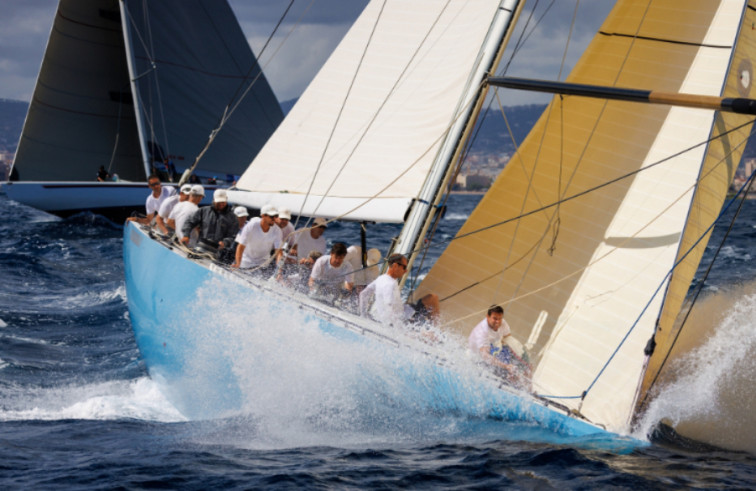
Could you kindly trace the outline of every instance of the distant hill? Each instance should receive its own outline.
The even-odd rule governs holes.
[[[498,110],[493,108],[484,114],[482,122],[473,142],[473,151],[478,154],[513,153],[516,147],[510,136],[504,118]],[[527,105],[504,107],[505,114],[511,128],[514,139],[517,144],[521,144],[525,137],[546,108],[545,104]]]
[[[493,154],[512,153],[515,149],[503,118],[497,109],[492,108],[486,115],[475,137],[473,149],[476,154]],[[28,107],[28,102],[6,99],[0,99],[0,151],[15,152],[18,142]],[[546,106],[542,104],[510,106],[504,109],[516,142],[520,144],[542,113]],[[744,158],[756,158],[756,138],[751,138],[744,153]],[[282,112],[287,115],[298,99],[291,99],[281,103]]]

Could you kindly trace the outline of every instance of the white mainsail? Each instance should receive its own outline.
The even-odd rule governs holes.
[[[463,100],[471,72],[482,55],[481,48],[498,10],[515,3],[496,0],[450,0],[376,1],[370,3],[238,183],[238,188],[247,191],[231,193],[230,198],[258,208],[269,202],[288,207],[300,214],[378,221],[401,222],[414,198],[419,194],[448,131],[470,100]]]
[[[243,92],[254,81],[253,88],[227,123],[198,167],[207,174],[240,174],[283,117],[281,109],[264,76],[258,76],[260,68],[227,2],[211,0],[123,0],[61,0],[56,15],[14,163],[22,181],[92,181],[100,164],[124,180],[144,181],[153,161],[170,156],[178,167],[190,167],[235,94]]]
[[[521,147],[420,286],[417,293],[437,292],[449,328],[466,335],[492,304],[501,304],[514,334],[529,345],[535,366],[533,390],[578,411],[591,421],[614,431],[626,431],[634,409],[636,390],[644,368],[644,347],[654,332],[671,271],[684,246],[682,239],[691,222],[691,206],[702,191],[697,185],[707,172],[703,163],[712,148],[704,142],[742,122],[744,118],[719,119],[714,111],[569,97],[554,100]],[[745,8],[743,0],[705,1],[662,1],[643,2],[619,1],[569,77],[568,82],[721,96],[729,68],[741,64],[733,55]],[[709,217],[715,217],[725,194],[720,193],[705,205],[711,207]],[[738,153],[728,161],[710,162],[709,167],[726,167],[740,160]],[[702,226],[713,221],[703,217]]]

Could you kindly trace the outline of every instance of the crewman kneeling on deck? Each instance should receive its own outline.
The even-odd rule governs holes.
[[[310,294],[319,300],[329,302],[333,302],[340,299],[344,295],[350,293],[353,287],[353,270],[351,265],[344,260],[347,254],[347,248],[345,243],[337,242],[332,245],[329,256],[323,256],[316,260],[313,266],[309,281]]]
[[[383,324],[395,326],[399,326],[408,324],[437,323],[440,315],[439,300],[437,295],[433,293],[424,295],[420,300],[412,304],[405,304],[402,299],[398,280],[407,272],[408,262],[407,258],[401,254],[392,254],[387,261],[389,266],[386,272],[370,283],[359,295],[359,307],[361,315],[370,317]]]
[[[482,359],[495,367],[499,373],[515,386],[529,389],[530,385],[531,369],[527,354],[521,344],[513,337],[509,326],[503,317],[503,310],[501,306],[496,305],[489,308],[486,316],[472,331],[468,339],[468,347],[471,352],[479,354]]]

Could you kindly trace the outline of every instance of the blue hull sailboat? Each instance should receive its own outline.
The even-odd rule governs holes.
[[[229,201],[260,209],[266,203],[291,208],[296,216],[358,221],[368,232],[375,221],[404,224],[384,254],[407,254],[413,272],[403,279],[411,300],[432,292],[440,296],[442,341],[427,344],[409,332],[398,332],[260,278],[253,278],[156,238],[132,224],[124,229],[124,252],[129,310],[139,346],[152,376],[165,381],[181,410],[200,418],[240,412],[254,398],[275,397],[276,389],[256,390],[255,377],[283,370],[306,372],[308,357],[325,345],[339,373],[354,374],[355,405],[362,403],[359,394],[377,380],[372,372],[390,373],[398,386],[393,403],[524,423],[561,436],[629,435],[652,394],[681,326],[675,323],[746,142],[753,116],[724,112],[708,104],[711,98],[750,97],[753,8],[745,1],[694,2],[659,0],[643,4],[620,0],[565,82],[693,95],[694,103],[677,104],[671,96],[665,106],[571,95],[556,97],[455,237],[430,269],[422,263],[479,113],[485,101],[488,78],[501,59],[521,11],[521,2],[492,0],[427,2],[371,2],[229,195]],[[525,346],[533,366],[530,391],[511,387],[464,355],[464,340],[492,305],[502,305],[513,334]],[[288,349],[297,353],[285,367],[275,361]],[[372,352],[381,354],[374,363],[363,362]],[[341,350],[361,355],[336,359]],[[321,410],[338,410],[337,401]]]

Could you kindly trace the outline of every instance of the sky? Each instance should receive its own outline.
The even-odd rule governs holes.
[[[302,92],[368,2],[368,0],[295,0],[272,46],[286,34],[288,38],[272,59],[263,55],[260,61],[276,95],[281,102],[297,98]],[[57,5],[58,0],[0,0],[0,98],[30,101]],[[540,13],[551,3],[548,13],[531,35],[511,66],[508,74],[514,76],[549,79],[557,79],[565,48],[569,25],[564,19],[571,19],[577,2],[579,6],[578,21],[574,28],[563,78],[593,36],[613,3],[605,0],[542,0],[529,3],[537,5]],[[257,55],[289,4],[283,0],[228,0],[253,51]],[[548,96],[509,90],[504,100],[506,104],[523,104],[544,102]],[[526,12],[520,20],[528,18]]]

